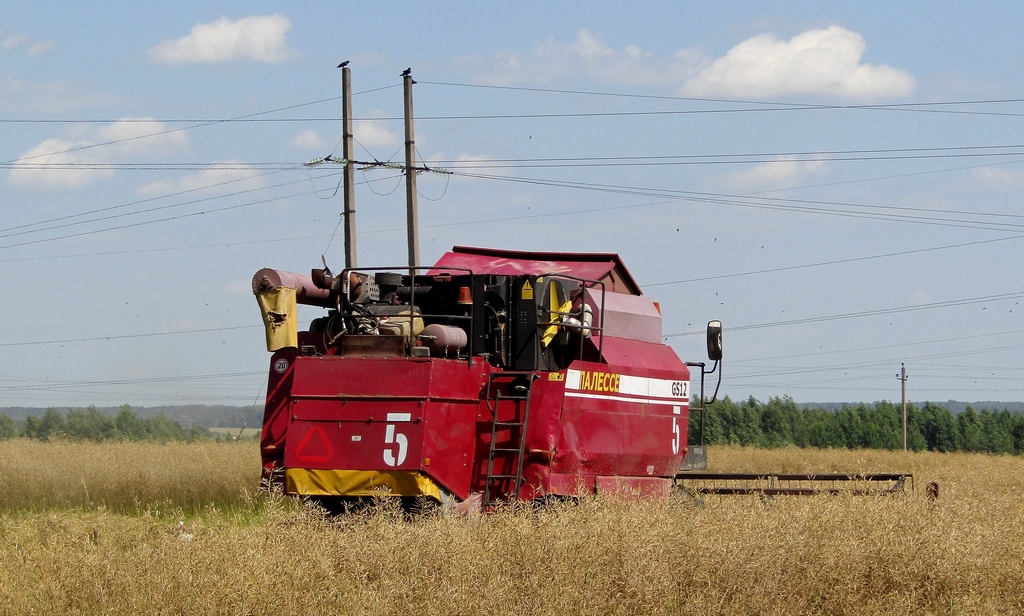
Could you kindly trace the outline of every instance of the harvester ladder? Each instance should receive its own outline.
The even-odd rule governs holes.
[[[518,494],[522,484],[522,473],[526,440],[526,428],[529,415],[530,393],[536,372],[509,372],[491,373],[488,378],[486,401],[492,416],[492,425],[486,476],[482,504],[485,509],[496,503],[498,499],[492,492],[492,485],[496,482],[509,482],[513,488],[505,494],[514,497]],[[495,473],[495,458],[507,459],[513,455],[514,472]],[[502,401],[511,401],[515,412],[510,420],[499,421],[498,414]],[[518,437],[498,443],[498,433],[506,430],[513,434],[518,433]],[[500,386],[507,382],[508,394],[503,394]]]

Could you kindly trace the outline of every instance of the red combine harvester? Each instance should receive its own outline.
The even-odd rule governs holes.
[[[543,253],[456,247],[432,266],[346,269],[336,277],[326,268],[304,275],[264,268],[255,275],[252,286],[263,311],[272,358],[261,444],[264,485],[326,502],[384,494],[489,507],[502,501],[603,493],[667,496],[686,457],[691,379],[689,367],[699,366],[703,385],[704,363],[686,365],[663,340],[660,305],[646,297],[616,254]],[[312,321],[308,331],[296,331],[296,303],[326,307],[327,314]],[[721,356],[721,324],[713,320],[708,329],[709,357],[717,363]]]

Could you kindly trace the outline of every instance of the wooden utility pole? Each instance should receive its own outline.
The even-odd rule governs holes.
[[[900,373],[896,375],[901,382],[902,414],[903,440],[903,450],[907,451],[907,415],[906,392],[906,384],[907,378],[905,364],[901,363],[901,369]]]
[[[413,109],[412,86],[415,82],[411,76],[409,68],[402,73],[404,90],[405,126],[405,167],[406,179],[408,254],[410,267],[417,267],[419,260],[419,250],[418,227],[417,200],[415,160],[415,143],[413,127]]]
[[[356,239],[354,167],[352,163],[353,153],[351,72],[346,63],[342,63],[342,101],[343,129],[342,154],[345,161],[343,174],[344,192],[344,222],[345,264],[346,268],[356,268]]]

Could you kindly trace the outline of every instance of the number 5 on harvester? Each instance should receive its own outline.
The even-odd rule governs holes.
[[[681,410],[679,406],[673,406],[673,421],[672,425],[673,429],[672,448],[673,455],[677,455],[679,453],[681,444],[681,429],[678,423],[676,416],[680,414]]]
[[[406,422],[411,421],[411,413],[388,413],[385,437],[385,446],[383,452],[383,458],[385,463],[389,466],[396,466],[400,465],[405,461],[408,451],[408,439],[406,435],[396,431],[396,424],[390,422]],[[397,456],[394,451],[392,445],[397,445]]]

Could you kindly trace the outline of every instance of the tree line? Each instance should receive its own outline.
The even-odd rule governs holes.
[[[704,444],[726,444],[771,448],[787,446],[829,448],[901,449],[903,445],[902,407],[887,401],[843,406],[837,409],[801,407],[786,395],[762,402],[752,397],[739,403],[727,398],[708,406],[703,418]],[[102,413],[93,406],[61,412],[54,408],[46,409],[41,417],[31,416],[18,423],[0,412],[0,439],[24,437],[45,441],[55,439],[102,441],[190,441],[215,437],[207,428],[197,425],[187,428],[162,414],[140,418],[127,403],[112,416]],[[958,451],[1019,454],[1024,453],[1024,414],[1007,410],[975,410],[970,406],[955,414],[945,407],[929,402],[920,407],[913,404],[907,406],[907,448],[916,451]],[[701,413],[691,412],[689,426],[691,443],[700,443]]]
[[[210,431],[204,427],[195,425],[186,429],[178,422],[161,415],[145,418],[137,416],[128,404],[120,407],[113,417],[102,413],[93,406],[82,409],[73,409],[64,414],[52,407],[45,410],[41,417],[29,416],[20,427],[8,415],[0,413],[0,439],[8,439],[20,436],[43,441],[59,439],[96,441],[152,441],[161,442],[180,441],[189,442],[200,439],[212,438]]]
[[[726,398],[708,406],[704,414],[704,444],[729,444],[770,448],[789,446],[825,448],[859,448],[895,450],[903,447],[902,406],[885,401],[872,404],[847,405],[835,410],[799,406],[787,396],[774,397],[763,403],[752,397],[739,403]],[[907,404],[907,447],[914,451],[957,451],[1019,454],[1024,452],[1024,414],[1007,410],[975,410],[969,406],[958,414],[929,401],[920,407]],[[701,413],[692,411],[689,426],[691,443],[700,443]]]

